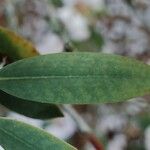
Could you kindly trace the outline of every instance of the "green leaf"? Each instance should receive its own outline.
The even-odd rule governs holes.
[[[17,121],[8,119],[0,118],[0,145],[6,150],[76,150],[72,146],[64,142],[49,134],[45,132],[44,131],[44,130],[36,128],[30,125]]]
[[[79,42],[75,41],[72,41],[72,44],[74,48],[75,46],[75,51],[79,51],[81,52],[85,51],[88,52],[86,51],[91,52],[99,52],[101,48],[104,44],[104,40],[100,33],[98,33],[92,29],[91,30],[91,37],[88,39],[84,41]]]
[[[52,54],[43,56],[39,56],[32,58],[24,59],[9,65],[0,70],[0,89],[10,94],[21,98],[39,102],[54,103],[90,104],[104,102],[113,102],[122,101],[133,97],[142,96],[150,93],[150,66],[138,61],[120,56],[114,55],[95,53],[62,53],[60,54]]]
[[[139,114],[136,118],[136,120],[140,126],[141,128],[141,129],[145,130],[148,126],[149,128],[150,122],[150,114],[149,116],[150,110],[147,110],[149,111],[142,113],[144,114]]]
[[[35,102],[27,101],[24,100],[10,95],[0,90],[0,103],[11,110],[24,115],[28,117],[39,119],[48,119],[56,117],[62,117],[63,115],[60,111],[57,106],[51,104]]]
[[[54,5],[56,7],[62,7],[63,5],[63,4],[62,0],[48,0],[49,3]]]
[[[13,61],[20,59],[34,56],[38,55],[38,53],[35,48],[30,42],[26,41],[26,40],[15,33],[5,28],[1,27],[0,28],[0,53],[9,57],[10,60]]]

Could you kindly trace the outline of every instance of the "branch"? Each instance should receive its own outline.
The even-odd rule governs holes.
[[[96,150],[104,150],[103,144],[101,143],[93,133],[92,130],[87,124],[84,120],[72,106],[68,104],[69,105],[63,105],[59,106],[60,109],[65,112],[69,115],[70,115],[72,119],[73,119],[77,126],[79,130],[87,139],[93,146],[95,149]]]

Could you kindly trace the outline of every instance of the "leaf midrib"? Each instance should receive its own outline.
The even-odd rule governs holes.
[[[41,76],[24,76],[8,77],[2,77],[1,75],[0,80],[0,81],[11,80],[29,80],[34,79],[32,80],[41,79],[52,79],[67,78],[95,78],[108,77],[112,76],[114,78],[128,78],[126,79],[133,78],[139,78],[136,74],[127,75],[126,73],[126,75],[112,74],[103,75],[105,74],[100,74],[98,75],[63,75],[59,76],[61,75],[57,75]],[[144,76],[139,77],[142,78],[147,78]]]
[[[25,140],[23,140],[19,137],[13,133],[13,135],[9,129],[9,132],[8,132],[5,130],[1,128],[0,129],[0,130],[11,137],[17,139],[15,140],[19,141],[28,147],[32,150],[34,146],[35,147],[35,145],[33,145],[27,141]],[[38,147],[35,148],[39,149]]]
[[[34,79],[32,80],[41,79],[52,79],[67,78],[96,78],[107,77],[112,76],[114,78],[134,78],[132,77],[136,78],[134,77],[139,78],[135,75],[130,75],[126,76],[117,74],[109,74],[105,75],[101,74],[102,75],[69,75],[71,76],[67,75],[61,76],[55,75],[57,76],[51,75],[53,76],[49,75],[51,76],[30,76],[14,77],[0,77],[0,81],[13,80],[29,80]]]

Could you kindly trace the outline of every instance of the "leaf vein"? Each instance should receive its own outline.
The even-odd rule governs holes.
[[[35,145],[33,145],[27,141],[26,140],[24,141],[19,137],[13,133],[9,130],[9,132],[8,132],[5,130],[1,128],[0,129],[1,131],[7,134],[13,138],[14,138],[22,143],[28,147],[32,150],[33,148],[34,146],[35,148]],[[39,149],[37,146],[36,147],[36,149]]]

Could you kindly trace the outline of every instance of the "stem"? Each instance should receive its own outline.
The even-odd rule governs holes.
[[[79,130],[87,139],[93,146],[95,149],[96,150],[104,150],[103,145],[97,138],[93,133],[92,130],[87,124],[84,120],[78,113],[71,105],[67,104],[68,105],[63,105],[59,106],[61,110],[67,113],[68,114],[69,114],[76,124]]]
[[[97,140],[97,138],[94,134],[90,133],[91,134],[87,133],[86,134],[87,138],[94,147],[96,150],[104,150],[104,146],[103,145],[100,141],[98,138]]]

